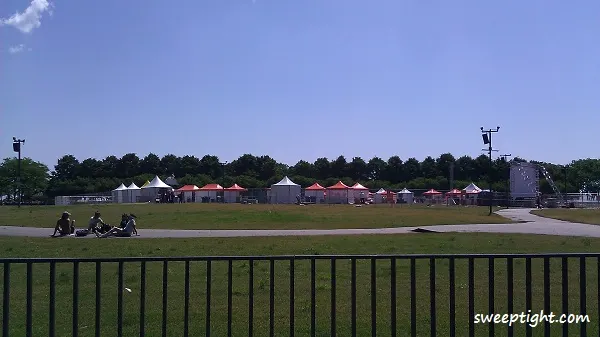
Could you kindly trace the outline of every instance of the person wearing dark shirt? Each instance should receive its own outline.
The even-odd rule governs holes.
[[[127,224],[128,220],[128,215],[126,214],[122,214],[121,222],[120,223],[119,228],[124,229]]]
[[[75,221],[70,219],[70,215],[71,215],[69,212],[65,211],[57,222],[55,227],[54,232],[52,235],[53,237],[56,236],[57,232],[62,236],[73,234],[75,230],[74,223],[75,225]]]

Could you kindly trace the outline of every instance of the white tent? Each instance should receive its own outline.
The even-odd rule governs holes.
[[[122,184],[112,191],[112,196],[114,204],[115,203],[123,203],[123,197],[124,191],[128,188],[122,183],[120,183]]]
[[[376,192],[374,196],[374,203],[383,203],[383,199],[387,192],[382,188]]]
[[[350,201],[357,201],[361,198],[363,198],[367,199],[368,197],[369,192],[368,188],[364,186],[357,182],[357,183],[352,186],[350,190]]]
[[[127,188],[126,193],[127,191],[127,197],[126,202],[135,203],[139,200],[138,199],[141,195],[141,188],[137,186],[133,181]]]
[[[405,188],[403,189],[397,193],[397,201],[400,202],[411,204],[413,203],[414,195],[414,193]]]
[[[153,199],[157,197],[159,193],[160,190],[163,189],[171,190],[174,189],[170,186],[166,184],[157,176],[155,176],[155,177],[148,185],[144,186],[142,186],[141,191],[141,195]]]
[[[270,192],[271,199],[271,203],[278,204],[286,204],[295,203],[297,196],[301,195],[301,186],[295,183],[285,176],[281,181],[271,186],[271,194]]]
[[[477,194],[481,192],[483,190],[473,183],[470,183],[469,185],[462,190],[463,191],[468,194]]]

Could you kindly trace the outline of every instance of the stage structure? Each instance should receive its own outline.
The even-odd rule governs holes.
[[[518,199],[536,199],[539,193],[539,188],[540,172],[552,188],[558,202],[562,204],[563,200],[562,195],[546,169],[541,165],[524,162],[516,162],[512,161],[510,169],[510,192],[512,200]]]
[[[510,169],[510,191],[511,199],[514,200],[518,198],[527,199],[532,199],[537,197],[539,190],[539,170],[536,164],[522,162],[512,162]]]

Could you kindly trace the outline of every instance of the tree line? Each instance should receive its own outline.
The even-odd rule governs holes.
[[[259,156],[245,154],[230,163],[222,163],[216,155],[206,155],[201,158],[188,155],[180,157],[171,154],[160,157],[152,153],[142,158],[131,152],[121,157],[109,156],[103,159],[88,158],[80,161],[72,155],[66,155],[60,158],[52,171],[45,165],[25,157],[22,162],[22,188],[25,199],[107,192],[117,187],[121,183],[129,184],[133,182],[139,186],[156,175],[163,179],[174,174],[180,184],[194,184],[200,186],[210,183],[217,183],[228,186],[236,183],[247,188],[260,188],[269,186],[287,175],[295,182],[305,187],[317,182],[324,186],[329,186],[340,180],[347,184],[358,182],[370,188],[407,188],[417,190],[431,189],[447,190],[453,187],[462,188],[473,181],[483,188],[488,188],[488,181],[492,181],[492,190],[505,191],[508,186],[510,161],[499,157],[490,164],[488,156],[482,155],[475,158],[468,156],[455,157],[448,152],[436,158],[429,156],[420,161],[415,158],[402,159],[398,156],[392,156],[386,160],[378,157],[366,160],[356,156],[349,160],[342,155],[335,159],[319,158],[313,162],[301,160],[291,167],[279,162],[267,155]],[[573,161],[567,167],[549,163],[534,162],[545,167],[563,193],[565,189],[571,193],[584,189],[592,193],[600,191],[600,159],[582,159]],[[0,165],[0,195],[15,196],[17,189],[17,158],[6,158]],[[552,189],[542,177],[540,183],[541,193],[552,193]],[[524,158],[512,158],[513,161],[527,162]]]

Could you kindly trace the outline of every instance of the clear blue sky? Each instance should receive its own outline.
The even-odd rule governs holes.
[[[0,157],[11,156],[11,136],[26,138],[23,154],[53,166],[59,156],[70,153],[81,159],[134,152],[141,156],[149,153],[203,156],[208,153],[230,161],[245,153],[267,154],[284,163],[341,155],[386,158],[397,154],[403,159],[444,153],[480,155],[482,146],[479,128],[502,126],[493,143],[502,152],[530,159],[562,163],[578,158],[597,157],[600,113],[600,1],[516,0],[504,1],[298,0],[56,1],[47,6],[45,0],[2,0],[0,35]]]

